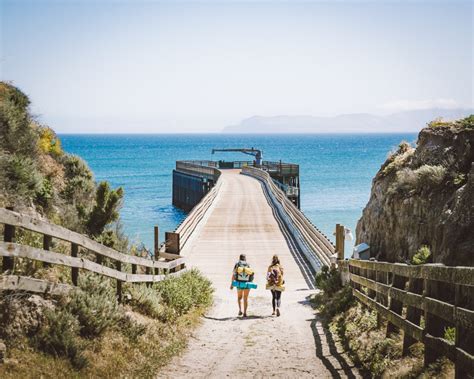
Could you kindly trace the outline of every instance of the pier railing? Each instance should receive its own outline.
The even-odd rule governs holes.
[[[335,252],[335,248],[326,236],[314,226],[298,208],[286,197],[284,192],[274,183],[268,172],[254,167],[242,167],[242,174],[248,175],[260,180],[263,184],[275,208],[298,245],[314,269],[318,271],[321,266],[331,264],[331,258]]]
[[[178,247],[177,245],[178,253],[183,248],[204,217],[206,213],[211,206],[218,193],[220,186],[219,180],[217,183],[194,208],[190,212],[187,216],[176,229],[174,233],[178,235]]]
[[[474,267],[450,267],[438,264],[412,265],[350,259],[352,260],[339,262],[339,268],[345,278],[349,279],[355,297],[362,303],[376,310],[379,315],[388,321],[387,335],[399,329],[404,331],[403,353],[407,354],[411,345],[418,341],[425,345],[425,366],[431,363],[441,356],[445,356],[455,363],[457,378],[463,378],[474,371]]]
[[[173,271],[178,271],[184,268],[185,258],[179,257],[170,261],[162,261],[125,254],[103,245],[83,235],[54,224],[20,213],[0,207],[0,224],[4,225],[4,237],[0,244],[0,256],[3,257],[2,272],[8,276],[0,276],[0,290],[24,289],[35,292],[60,292],[66,290],[66,285],[50,283],[46,281],[13,275],[15,266],[15,260],[19,258],[43,262],[44,266],[53,265],[67,266],[71,268],[71,283],[77,286],[80,270],[92,272],[117,280],[117,296],[121,300],[122,283],[151,283],[163,280],[168,275],[176,275]],[[19,228],[40,234],[43,240],[42,248],[34,247],[24,244],[15,243],[15,235]],[[69,255],[51,250],[55,247],[53,239],[61,240],[62,247],[69,246]],[[138,274],[139,268],[145,272]]]

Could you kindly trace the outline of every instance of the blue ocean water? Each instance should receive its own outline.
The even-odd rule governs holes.
[[[125,231],[133,242],[143,242],[148,247],[153,247],[153,225],[159,225],[161,242],[165,231],[173,231],[186,214],[171,205],[172,173],[176,160],[203,159],[247,160],[252,158],[239,153],[223,153],[211,155],[211,148],[254,147],[263,150],[265,160],[280,160],[300,164],[301,198],[301,208],[308,218],[331,238],[336,223],[341,223],[353,230],[369,197],[372,179],[391,150],[403,140],[414,142],[417,134],[363,134],[279,135],[239,135],[217,134],[183,135],[73,135],[60,135],[65,151],[82,156],[94,172],[96,180],[108,180],[113,187],[122,186],[125,191],[125,199],[121,213]]]

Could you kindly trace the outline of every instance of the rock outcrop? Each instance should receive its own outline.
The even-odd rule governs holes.
[[[420,131],[416,148],[411,147],[408,143],[401,143],[398,150],[390,155],[373,180],[370,199],[357,226],[357,243],[366,242],[371,246],[371,256],[381,260],[393,262],[406,262],[423,246],[428,246],[431,252],[430,261],[450,265],[461,265],[474,266],[474,114],[467,118],[452,122],[434,121]]]

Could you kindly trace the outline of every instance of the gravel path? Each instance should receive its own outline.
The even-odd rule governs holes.
[[[296,261],[265,197],[259,181],[240,174],[238,170],[224,170],[221,178],[222,184],[217,199],[181,253],[189,258],[191,266],[198,267],[213,283],[216,290],[214,306],[205,317],[202,324],[191,338],[188,347],[182,356],[176,358],[159,374],[159,378],[221,378],[225,377],[254,378],[279,377],[283,378],[346,377],[359,377],[345,358],[339,353],[330,336],[323,330],[312,309],[307,303],[307,297],[314,292],[308,279]],[[237,318],[236,292],[229,289],[232,268],[241,252],[246,253],[248,262],[256,273],[257,290],[251,290],[249,301],[248,319]],[[265,277],[268,264],[275,253],[279,256],[285,271],[286,289],[282,297],[282,315],[278,317],[271,316],[271,293],[265,290]]]

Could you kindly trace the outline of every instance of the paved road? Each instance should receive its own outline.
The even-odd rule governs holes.
[[[216,290],[215,305],[193,337],[184,355],[175,359],[159,376],[164,377],[198,377],[202,378],[243,377],[322,377],[353,376],[344,358],[338,355],[334,347],[328,341],[319,321],[315,320],[314,312],[307,302],[307,298],[313,291],[309,284],[304,265],[297,265],[298,256],[293,253],[267,201],[259,181],[250,177],[239,174],[239,170],[224,170],[220,179],[221,187],[217,197],[198,228],[181,253],[188,257],[190,266],[198,267],[213,283]],[[232,269],[240,253],[245,253],[249,263],[256,273],[255,281],[259,289],[250,291],[249,319],[237,318],[236,292],[229,289]],[[282,316],[278,318],[271,316],[271,293],[265,290],[265,275],[272,256],[277,253],[285,270],[286,290],[282,297]]]

